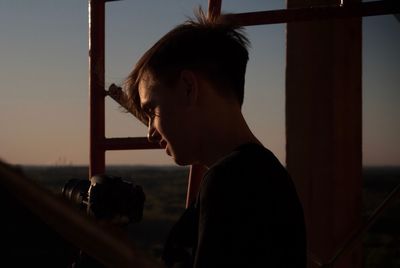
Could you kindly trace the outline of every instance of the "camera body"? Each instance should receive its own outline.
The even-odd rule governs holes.
[[[62,187],[62,195],[76,205],[81,209],[86,210],[87,214],[91,215],[98,219],[105,220],[116,220],[124,222],[138,222],[142,219],[145,197],[142,187],[131,182],[122,179],[121,177],[105,175],[96,175],[89,179],[91,180],[71,179]]]

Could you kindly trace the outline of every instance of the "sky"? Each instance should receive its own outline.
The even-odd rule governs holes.
[[[89,161],[88,64],[88,2],[84,0],[0,0],[0,159],[12,164],[39,165],[87,165]],[[363,165],[400,165],[400,64],[400,22],[390,15],[363,18]],[[285,116],[284,112],[285,84],[285,24],[247,26],[245,30],[251,42],[250,55],[246,77],[246,85],[243,113],[254,133],[285,165]],[[124,0],[106,4],[106,87],[113,83],[121,83],[129,73],[140,56],[166,32],[192,15],[194,7],[201,6],[206,10],[208,1],[182,0]],[[106,98],[106,137],[125,137],[146,136],[146,127],[131,115],[123,112],[117,103]],[[114,151],[106,153],[106,165],[123,164],[174,165],[173,161],[160,150]],[[258,1],[224,0],[222,6],[222,12],[242,12],[279,9],[285,8],[285,0]]]

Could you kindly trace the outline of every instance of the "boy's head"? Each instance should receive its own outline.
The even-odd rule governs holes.
[[[125,90],[128,96],[128,102],[126,105],[135,116],[144,123],[148,125],[148,117],[141,107],[138,89],[140,82],[145,76],[150,75],[159,82],[171,88],[177,80],[183,70],[189,70],[200,74],[211,83],[221,96],[234,99],[241,106],[243,102],[245,75],[248,58],[248,53],[247,48],[249,43],[247,38],[242,33],[240,27],[235,26],[227,21],[224,21],[224,17],[207,18],[200,9],[196,16],[197,20],[190,20],[176,27],[166,34],[145,53],[140,59],[133,70],[128,77],[125,83]]]

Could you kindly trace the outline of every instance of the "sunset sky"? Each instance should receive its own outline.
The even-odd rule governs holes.
[[[13,164],[64,164],[83,165],[88,164],[89,156],[88,80],[88,3],[84,0],[39,0],[35,1],[17,0],[0,0],[0,159]],[[363,165],[400,165],[400,23],[393,15],[363,18]],[[247,72],[245,98],[243,112],[250,126],[263,143],[277,155],[281,162],[285,164],[285,117],[284,113],[285,47],[285,24],[246,27],[246,32],[251,42],[250,55]],[[206,11],[208,1],[180,0],[125,0],[106,4],[106,88],[112,83],[121,83],[142,54],[167,31],[193,14],[193,9],[200,4]],[[106,99],[106,137],[146,136],[146,128],[129,114],[123,113],[116,102]],[[162,150],[145,151],[121,151],[107,152],[107,164],[174,164]],[[285,1],[240,1],[224,0],[222,6],[222,12],[242,12],[285,8]]]

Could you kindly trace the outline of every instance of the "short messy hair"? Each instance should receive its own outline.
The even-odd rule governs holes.
[[[245,73],[248,60],[248,51],[249,41],[245,35],[242,28],[228,20],[223,16],[207,17],[202,10],[198,9],[195,13],[195,19],[190,19],[172,29],[150,48],[139,60],[132,71],[124,82],[124,90],[127,96],[126,108],[146,125],[148,120],[140,105],[140,100],[138,92],[138,86],[145,73],[149,73],[158,80],[171,86],[175,83],[182,70],[186,69],[199,72],[207,79],[214,84],[222,96],[233,96],[242,106],[244,95]]]

